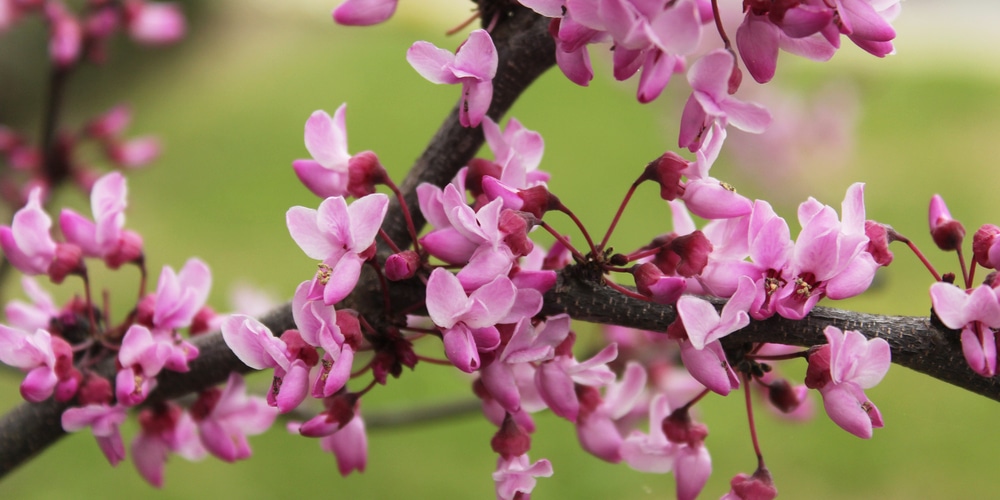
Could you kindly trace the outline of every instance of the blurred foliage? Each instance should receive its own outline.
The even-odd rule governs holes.
[[[278,2],[191,2],[199,8],[191,38],[168,50],[117,48],[107,68],[91,68],[75,76],[67,100],[66,120],[74,124],[121,101],[134,105],[133,134],[157,133],[168,147],[162,161],[129,177],[131,206],[127,226],[143,233],[153,276],[164,263],[178,268],[193,254],[212,264],[215,280],[211,303],[222,312],[236,283],[250,283],[284,300],[315,266],[288,237],[283,214],[292,205],[317,206],[319,201],[296,182],[289,162],[307,155],[302,142],[303,122],[314,109],[332,110],[346,101],[350,152],[373,149],[399,180],[457,100],[458,88],[428,84],[406,64],[403,54],[412,41],[423,38],[451,48],[461,41],[441,34],[466,15],[460,6],[427,23],[407,21],[420,2],[401,2],[399,18],[383,26],[355,29],[333,26],[323,5],[306,15]],[[999,174],[991,167],[1000,146],[991,136],[1000,128],[1000,88],[996,77],[982,72],[939,71],[935,63],[911,52],[878,61],[849,46],[829,64],[809,63],[783,54],[777,84],[788,93],[818,88],[833,76],[853,86],[862,106],[853,156],[839,171],[810,175],[806,164],[794,183],[769,179],[766,169],[738,187],[749,196],[797,201],[811,195],[837,208],[849,183],[865,180],[868,215],[912,237],[944,270],[957,270],[954,256],[934,252],[926,232],[927,201],[937,191],[971,232],[983,222],[997,222],[992,204]],[[426,494],[449,498],[492,498],[492,426],[477,416],[414,427],[372,431],[367,472],[341,479],[332,458],[309,439],[287,435],[279,426],[252,440],[254,458],[232,466],[210,458],[197,464],[171,458],[163,491],[151,491],[127,462],[112,470],[87,432],[72,435],[0,482],[2,498],[115,498],[268,497],[328,494],[345,498],[400,498]],[[768,417],[758,419],[764,455],[784,498],[899,498],[990,497],[994,445],[987,430],[997,415],[996,404],[895,366],[880,386],[867,392],[883,413],[887,425],[868,443],[845,433],[825,418],[817,397],[817,419],[793,425]],[[604,231],[622,195],[644,164],[676,144],[676,123],[688,88],[680,75],[659,101],[643,107],[634,101],[635,82],[612,82],[608,65],[595,51],[596,78],[589,88],[575,87],[554,69],[529,90],[510,114],[545,137],[547,151],[542,168],[554,174],[549,187],[598,235]],[[530,457],[551,459],[556,475],[538,482],[536,498],[662,498],[673,496],[673,476],[646,475],[599,461],[579,450],[572,425],[543,413]],[[33,127],[44,80],[38,27],[24,26],[0,37],[0,122]],[[701,405],[715,470],[703,496],[721,496],[736,472],[752,472],[755,462],[746,427],[742,394],[728,398],[708,397]],[[364,412],[403,411],[411,405],[470,397],[470,380],[450,368],[422,365],[364,397]],[[892,314],[927,314],[929,276],[903,248],[896,248],[897,261],[879,277],[879,285],[859,299],[827,305]],[[652,187],[641,188],[612,244],[627,250],[670,228],[669,212]],[[137,277],[128,270],[95,278],[110,289],[113,311],[121,316],[131,304]],[[19,404],[16,375],[0,377],[0,410]],[[796,233],[795,201],[775,203]],[[745,176],[723,161],[712,173],[723,179]],[[66,192],[55,202],[85,207],[83,196]],[[568,220],[553,217],[552,224],[575,235]],[[79,283],[71,280],[56,293],[77,293]],[[803,366],[794,363],[782,369],[800,378]],[[441,354],[429,339],[421,346],[428,355]],[[123,430],[127,443],[136,430],[134,420]],[[268,385],[267,376],[254,376],[258,388]]]

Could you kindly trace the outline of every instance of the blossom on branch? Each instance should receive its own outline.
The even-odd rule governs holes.
[[[498,54],[491,37],[487,31],[480,29],[472,32],[467,39],[454,54],[424,41],[415,42],[407,52],[406,58],[412,67],[426,79],[437,84],[462,84],[462,97],[459,106],[459,120],[464,127],[477,127],[483,119],[492,101],[493,87],[492,80],[496,74],[498,63]]]

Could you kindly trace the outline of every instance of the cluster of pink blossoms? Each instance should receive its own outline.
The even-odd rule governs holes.
[[[56,284],[71,276],[81,276],[85,293],[59,308],[33,279],[25,277],[24,288],[32,302],[13,301],[6,307],[7,325],[0,325],[0,361],[27,372],[20,391],[27,401],[38,402],[51,398],[73,404],[62,416],[63,429],[71,432],[90,427],[109,462],[114,465],[126,458],[125,448],[118,429],[128,410],[146,402],[162,371],[186,372],[199,350],[180,335],[184,329],[192,335],[217,330],[219,319],[205,304],[212,283],[209,268],[198,259],[190,259],[179,272],[165,265],[153,293],[146,293],[144,277],[140,285],[138,301],[121,320],[112,319],[108,305],[100,308],[92,301],[87,259],[97,259],[111,269],[133,264],[146,276],[142,236],[124,228],[127,190],[123,174],[114,171],[96,180],[91,191],[92,219],[66,208],[60,213],[59,226],[65,241],[57,241],[51,236],[52,220],[42,207],[42,188],[33,188],[26,206],[17,211],[10,226],[0,226],[0,247],[11,265],[27,275],[46,275]],[[131,447],[139,473],[152,484],[161,486],[163,466],[169,450],[194,460],[207,452],[230,461],[250,456],[243,436],[264,431],[276,414],[247,396],[240,379],[234,374],[225,390],[211,389],[203,391],[190,411],[168,402],[157,402],[140,411],[141,430]],[[114,373],[110,378],[104,367],[113,361]]]
[[[867,438],[883,420],[862,390],[875,386],[889,367],[889,348],[883,340],[866,341],[860,333],[827,328],[828,345],[791,354],[762,344],[741,355],[752,368],[733,369],[720,339],[756,320],[776,314],[801,320],[822,297],[838,299],[859,294],[869,286],[877,268],[890,262],[883,226],[865,220],[862,184],[850,186],[840,214],[812,198],[799,207],[800,236],[792,241],[788,225],[766,202],[748,200],[708,173],[726,131],[722,126],[710,128],[694,162],[670,152],[650,164],[635,183],[653,179],[674,211],[675,231],[630,254],[602,261],[600,247],[590,249],[588,258],[542,221],[549,210],[569,212],[548,190],[549,175],[539,169],[544,149],[542,137],[512,118],[504,129],[484,115],[481,126],[494,159],[475,158],[442,188],[425,183],[417,188],[420,210],[432,227],[409,250],[386,241],[393,252],[378,266],[375,241],[388,206],[388,196],[373,192],[379,183],[397,192],[373,152],[348,153],[344,105],[332,117],[319,110],[305,123],[305,142],[312,159],[294,161],[294,171],[313,192],[325,198],[316,209],[292,207],[286,217],[290,234],[306,255],[318,262],[317,273],[298,287],[292,304],[297,328],[275,335],[254,319],[238,315],[222,323],[227,344],[252,368],[275,370],[268,403],[287,413],[311,396],[322,400],[325,410],[306,422],[289,426],[293,432],[323,439],[323,448],[336,454],[342,474],[365,468],[364,428],[359,411],[360,398],[377,383],[422,359],[413,353],[410,341],[431,334],[440,338],[447,361],[464,372],[479,374],[473,387],[488,419],[499,428],[490,446],[499,456],[495,479],[499,499],[530,493],[537,477],[553,474],[549,461],[528,459],[534,413],[546,409],[574,424],[583,449],[601,459],[649,472],[675,472],[679,498],[695,498],[711,473],[711,460],[704,443],[708,427],[691,419],[691,407],[710,390],[725,395],[745,381],[756,380],[779,413],[804,414],[807,387],[819,390],[830,418],[853,434]],[[659,303],[676,303],[679,320],[653,343],[667,347],[664,356],[651,365],[620,357],[615,341],[583,362],[572,353],[576,338],[567,315],[541,316],[542,297],[571,260],[596,262],[608,272],[629,261],[640,294]],[[426,286],[425,308],[434,328],[428,329],[413,320],[380,333],[361,315],[338,304],[355,289],[366,264],[385,277],[381,282],[418,279]],[[793,387],[773,373],[764,360],[807,357],[810,371],[804,386]],[[764,467],[752,476],[734,479],[735,489],[774,488]],[[529,238],[537,226],[554,234],[557,244],[547,252]],[[350,391],[347,382],[370,371],[374,379],[361,391]],[[720,313],[706,300],[686,292],[730,298]],[[358,371],[353,365],[358,352],[375,351],[371,361]],[[697,230],[686,209],[712,221]],[[685,369],[670,366],[670,357],[680,357]],[[643,420],[650,421],[648,434],[636,427]],[[349,205],[343,195],[358,196]]]
[[[958,278],[953,273],[940,276],[932,269],[932,273],[938,281],[931,286],[930,293],[934,312],[941,323],[951,329],[960,331],[960,338],[964,355],[971,369],[985,377],[994,377],[997,373],[998,331],[1000,327],[1000,282],[995,271],[988,272],[980,286],[973,286],[977,266],[994,270],[1000,268],[1000,227],[992,224],[984,224],[974,234],[972,243],[973,259],[968,269],[961,249],[966,233],[963,225],[952,217],[942,198],[936,194],[931,201],[929,209],[929,223],[932,237],[937,246],[944,251],[957,251],[962,269],[962,286],[954,284]]]
[[[158,140],[149,136],[128,139],[123,135],[131,120],[131,110],[125,105],[118,105],[73,130],[54,122],[46,124],[45,136],[36,140],[4,124],[0,124],[0,159],[9,166],[0,177],[0,196],[15,210],[24,204],[30,191],[37,186],[47,191],[66,181],[72,181],[87,193],[100,175],[93,167],[92,160],[79,152],[89,145],[96,146],[110,164],[122,170],[143,167],[158,158],[161,148]],[[70,74],[85,63],[103,64],[107,61],[109,45],[116,34],[124,31],[134,41],[142,45],[160,46],[172,44],[180,40],[186,32],[186,23],[178,4],[148,2],[144,0],[90,0],[75,13],[60,0],[0,0],[0,35],[16,23],[33,16],[41,17],[47,27],[49,36],[48,51],[51,62],[50,93],[59,95]],[[52,120],[59,115],[56,108],[47,119]]]

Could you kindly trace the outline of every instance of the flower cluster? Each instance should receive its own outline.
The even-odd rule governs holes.
[[[955,284],[956,276],[951,274],[942,277],[930,287],[931,301],[937,318],[948,328],[960,331],[960,338],[965,358],[972,370],[985,377],[992,377],[997,374],[997,353],[998,343],[997,332],[1000,328],[1000,282],[996,278],[996,271],[990,272],[979,286],[972,287],[977,265],[987,269],[997,269],[1000,264],[1000,228],[991,224],[983,224],[973,236],[973,258],[970,269],[966,269],[962,248],[966,232],[964,226],[952,217],[942,198],[936,194],[929,204],[929,223],[931,235],[937,246],[944,251],[956,251],[959,256],[964,287]]]
[[[125,458],[125,448],[118,429],[129,409],[146,402],[163,370],[186,372],[199,351],[179,333],[184,330],[196,335],[216,328],[218,320],[212,310],[205,305],[212,282],[209,268],[198,259],[190,259],[179,272],[168,266],[163,267],[154,293],[146,293],[144,278],[139,289],[139,300],[121,320],[114,319],[107,304],[101,310],[93,303],[87,265],[88,259],[102,260],[109,269],[135,264],[145,277],[145,260],[141,235],[125,228],[126,190],[125,178],[117,171],[97,179],[90,194],[94,220],[69,209],[63,209],[58,222],[65,241],[56,241],[51,234],[52,219],[42,207],[42,190],[36,187],[30,194],[28,204],[15,214],[11,226],[0,226],[0,245],[10,264],[27,275],[45,275],[58,284],[71,275],[83,279],[85,298],[76,297],[60,309],[32,278],[24,278],[24,288],[32,302],[13,301],[6,307],[7,325],[0,325],[0,361],[28,372],[21,386],[22,397],[35,403],[51,398],[74,405],[63,413],[62,427],[70,432],[90,427],[109,463],[116,464]],[[195,459],[207,451],[229,461],[249,457],[244,435],[261,432],[267,426],[239,423],[246,420],[269,423],[275,417],[246,396],[241,380],[235,374],[224,391],[206,389],[190,412],[169,403],[156,403],[141,413],[142,430],[132,446],[139,472],[154,485],[162,484],[162,471],[168,450]],[[244,441],[234,450],[232,445]]]

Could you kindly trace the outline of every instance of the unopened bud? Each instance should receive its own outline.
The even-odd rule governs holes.
[[[516,423],[509,413],[507,413],[501,426],[491,440],[491,448],[505,459],[509,459],[526,454],[529,451],[531,442],[530,436],[525,429]]]
[[[418,269],[420,268],[421,262],[420,256],[415,252],[411,250],[406,250],[399,253],[393,254],[386,259],[385,268],[386,278],[392,281],[399,281],[413,277]]]
[[[929,224],[932,237],[936,245],[941,249],[947,251],[959,249],[965,236],[965,229],[963,225],[952,218],[949,211],[942,198],[938,195],[934,195],[930,203],[929,210]]]
[[[1000,268],[1000,227],[990,224],[985,224],[976,231],[973,238],[973,249],[974,259],[977,264],[983,267],[991,269]]]
[[[348,174],[349,178],[347,191],[350,195],[359,198],[374,193],[376,185],[385,183],[388,179],[388,174],[375,153],[371,151],[363,151],[352,156],[348,164]]]
[[[683,189],[680,183],[682,172],[688,167],[689,162],[676,153],[671,151],[667,151],[662,156],[648,164],[639,181],[650,180],[657,182],[660,186],[660,194],[662,199],[669,201],[676,199],[683,193]]]
[[[887,227],[883,224],[868,219],[865,223],[865,232],[869,239],[869,243],[867,249],[868,252],[880,266],[888,266],[892,261],[894,256],[888,247],[890,240]]]

